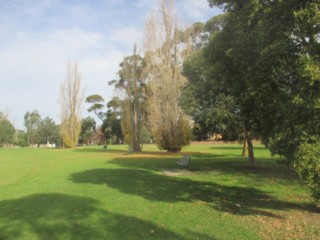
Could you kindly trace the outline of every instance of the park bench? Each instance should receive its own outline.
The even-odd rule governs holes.
[[[179,166],[184,167],[186,167],[190,164],[191,156],[187,154],[186,154],[182,156],[182,160],[181,158],[180,160],[176,162]]]

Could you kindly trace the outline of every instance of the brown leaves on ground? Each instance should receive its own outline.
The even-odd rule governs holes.
[[[255,216],[251,220],[258,224],[260,229],[259,235],[260,235],[262,239],[318,239],[320,232],[320,213],[300,212],[291,212],[277,218],[265,216]]]

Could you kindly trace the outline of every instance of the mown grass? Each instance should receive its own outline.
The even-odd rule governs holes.
[[[168,154],[162,151],[158,151],[154,145],[146,145],[143,153],[128,154],[125,146],[109,146],[106,151],[100,147],[77,148],[73,150],[65,149],[0,149],[0,239],[320,239],[320,207],[310,198],[307,190],[290,168],[277,164],[276,158],[272,158],[267,150],[261,145],[256,146],[257,167],[253,169],[248,166],[245,158],[240,158],[241,146],[237,144],[193,144],[182,152],[191,154],[192,160],[188,170],[177,176],[168,176],[163,173],[164,169],[178,169],[177,159],[181,158],[181,154]]]

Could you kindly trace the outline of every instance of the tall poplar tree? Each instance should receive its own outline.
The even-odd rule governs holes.
[[[63,142],[67,147],[73,148],[77,145],[81,128],[81,118],[82,108],[84,101],[84,95],[83,91],[81,87],[81,75],[78,66],[77,62],[69,62],[67,65],[67,72],[65,80],[61,83],[60,90],[60,116],[61,118],[60,131]]]
[[[188,52],[188,41],[182,42],[182,39],[189,39],[181,34],[181,29],[179,29],[177,20],[174,15],[174,5],[172,0],[160,0],[159,11],[150,16],[146,24],[145,35],[145,48],[146,76],[148,83],[148,87],[149,91],[148,98],[149,125],[152,130],[156,142],[160,148],[170,151],[180,151],[182,147],[189,144],[191,139],[191,129],[189,120],[179,105],[179,100],[182,88],[187,80],[181,73],[182,63],[185,56]]]

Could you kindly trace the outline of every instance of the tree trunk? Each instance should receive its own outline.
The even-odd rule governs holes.
[[[246,136],[244,136],[243,143],[242,157],[245,157],[247,152],[247,140]]]
[[[253,167],[255,166],[255,161],[254,152],[253,145],[251,137],[247,137],[248,151],[248,160],[249,164]]]
[[[253,167],[255,166],[255,161],[253,145],[252,140],[253,137],[252,136],[251,128],[249,123],[245,123],[245,132],[244,141],[246,142],[248,151],[248,162],[252,168]]]
[[[131,125],[132,129],[132,150],[135,152],[139,152],[141,151],[139,137],[139,133],[138,128],[140,127],[138,123],[138,116],[136,103],[134,101],[133,106],[133,113]]]

